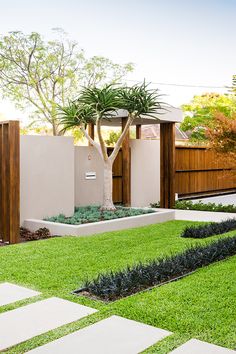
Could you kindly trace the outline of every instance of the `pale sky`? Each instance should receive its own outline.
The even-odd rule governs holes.
[[[25,0],[0,0],[1,15],[0,20],[0,32],[4,34],[9,31],[20,30],[27,32],[36,31],[48,36],[51,28],[59,27],[64,29],[72,39],[76,40],[88,56],[99,55],[107,57],[118,63],[134,62],[135,66],[134,72],[127,79],[141,81],[145,78],[148,82],[159,83],[166,83],[223,87],[231,84],[232,75],[236,73],[236,48],[235,44],[236,22],[236,0],[119,0],[43,0],[39,1]],[[207,92],[227,92],[225,88],[204,88],[156,85],[163,93],[167,94],[165,101],[177,106],[187,102],[196,94]],[[9,118],[15,118],[22,117],[22,113],[16,112],[12,105],[6,102],[0,102],[0,110]]]

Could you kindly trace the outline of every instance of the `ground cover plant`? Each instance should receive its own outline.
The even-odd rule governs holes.
[[[53,217],[46,218],[43,220],[54,222],[76,225],[101,221],[107,220],[111,220],[126,217],[142,215],[152,213],[156,211],[149,209],[127,208],[119,206],[116,207],[116,210],[101,210],[100,206],[87,206],[85,207],[79,207],[75,208],[75,214],[71,217],[66,217],[65,215],[61,214],[57,216]]]
[[[87,297],[72,295],[72,291],[78,286],[82,286],[86,279],[93,279],[99,274],[110,270],[117,271],[123,269],[128,264],[135,264],[139,261],[146,262],[157,257],[162,257],[178,253],[194,243],[191,239],[178,237],[186,225],[192,225],[197,223],[178,220],[124,231],[117,231],[89,237],[66,237],[50,238],[46,240],[29,242],[0,248],[0,282],[7,281],[41,291],[41,296],[5,306],[0,308],[1,313],[51,296],[55,296],[98,309],[98,312],[88,317],[34,338],[7,351],[8,353],[21,354],[25,352],[108,317],[112,315],[117,315],[127,318],[172,331],[173,335],[169,337],[145,351],[145,354],[167,354],[175,348],[191,338],[195,338],[234,349],[236,345],[235,323],[236,319],[236,289],[235,278],[236,256],[200,269],[191,275],[175,282],[110,303],[105,303],[93,300]],[[211,239],[195,239],[194,244],[202,245],[209,244]],[[215,236],[216,240],[235,234],[231,232],[226,235]]]
[[[211,236],[216,235],[222,234],[233,230],[236,230],[236,219],[229,219],[224,221],[218,222],[214,222],[209,224],[197,226],[187,226],[183,231],[181,235],[181,237],[190,238],[206,238]]]
[[[219,204],[211,203],[204,203],[201,201],[194,203],[191,201],[187,200],[184,200],[180,201],[176,201],[175,204],[175,209],[188,210],[210,211],[217,212],[223,212],[236,213],[236,206],[232,204],[224,205],[220,203]],[[158,202],[156,203],[151,203],[150,207],[155,208],[160,208],[160,203]]]
[[[219,261],[236,254],[236,234],[235,236],[219,240],[207,245],[192,247],[179,254],[155,260],[145,264],[141,262],[131,267],[129,266],[123,270],[116,272],[112,271],[104,274],[99,274],[99,276],[93,280],[85,283],[84,287],[76,291],[76,293],[85,292],[104,300],[111,301],[127,296],[154,286],[159,285],[172,279],[194,271],[198,268],[208,265],[214,262]]]

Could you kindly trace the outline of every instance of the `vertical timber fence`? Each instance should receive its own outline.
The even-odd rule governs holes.
[[[175,192],[181,197],[202,196],[210,194],[213,195],[217,195],[223,193],[232,192],[236,192],[236,180],[229,174],[236,168],[226,160],[220,159],[215,152],[205,147],[189,146],[176,146],[176,178]]]
[[[20,140],[19,121],[5,121],[0,123],[0,240],[5,243],[19,243],[20,213]]]

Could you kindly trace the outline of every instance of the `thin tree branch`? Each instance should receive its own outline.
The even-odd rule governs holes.
[[[103,160],[103,157],[104,159],[100,145],[92,139],[86,130],[83,126],[80,126],[80,130],[82,131],[84,135],[91,144],[92,145],[97,149],[99,153]]]
[[[126,135],[135,117],[131,113],[128,118],[127,122],[124,129],[115,146],[112,153],[109,157],[109,161],[110,159],[112,163],[113,163],[120,149]]]
[[[108,159],[107,149],[101,133],[101,119],[99,115],[96,122],[98,137],[101,148],[102,153],[104,161],[107,161]]]
[[[30,71],[31,61],[37,46],[37,38],[35,38],[35,39],[34,45],[29,55],[28,63],[27,66],[28,72]]]

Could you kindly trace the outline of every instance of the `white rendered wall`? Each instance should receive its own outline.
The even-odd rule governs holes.
[[[102,201],[103,191],[103,164],[102,160],[97,151],[94,147],[82,146],[75,146],[75,206],[97,205],[101,205]],[[86,179],[86,172],[96,172],[96,179]]]
[[[160,140],[130,140],[131,152],[131,205],[137,207],[142,207],[149,206],[151,202],[156,202],[160,200]]]
[[[40,219],[50,216],[54,216],[62,213],[68,216],[73,214],[74,206],[94,205],[98,205],[102,203],[103,186],[103,164],[101,159],[96,150],[92,147],[80,146],[82,147],[73,147],[73,139],[68,137],[34,136],[21,136],[21,222],[26,219]],[[160,144],[158,140],[131,140],[131,205],[136,207],[149,206],[150,203],[158,201],[160,196]],[[96,172],[96,179],[90,180],[85,178],[86,172]]]
[[[160,198],[160,144],[159,140],[130,140],[131,152],[131,205],[135,207],[148,206],[152,202],[157,202]],[[96,204],[97,205],[102,203],[103,183],[103,164],[101,159],[96,150],[92,147],[75,147],[75,206]],[[86,180],[85,176],[86,172],[96,172],[96,179],[92,180]]]
[[[68,216],[73,214],[74,208],[74,151],[73,138],[67,137],[37,136],[20,136],[20,167],[21,171],[20,176],[21,181],[20,186],[21,200],[20,204],[21,218],[22,223],[25,219],[34,218],[41,219],[48,216],[54,216],[62,213]]]

